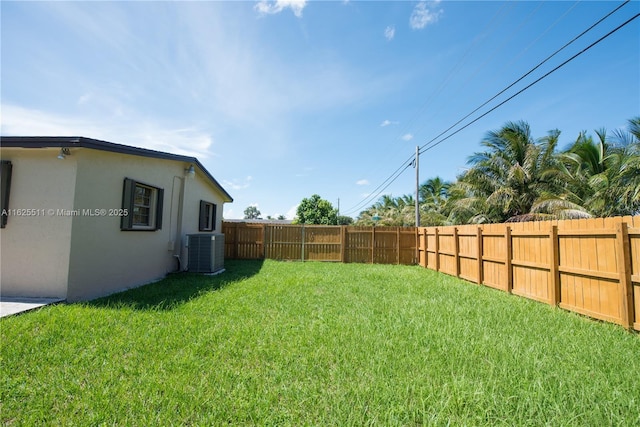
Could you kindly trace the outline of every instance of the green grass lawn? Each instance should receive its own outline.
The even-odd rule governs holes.
[[[157,283],[90,303],[53,306],[0,321],[2,383],[0,415],[3,425],[291,425],[349,426],[378,425],[537,425],[568,426],[640,425],[640,337],[614,325],[594,321],[546,305],[471,284],[418,267],[352,264],[227,261],[227,272],[217,276],[175,274]]]

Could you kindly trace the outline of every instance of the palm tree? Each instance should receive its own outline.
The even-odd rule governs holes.
[[[444,206],[448,197],[449,190],[451,183],[443,180],[439,177],[429,179],[422,184],[419,189],[419,195],[423,203],[436,210],[441,210]]]
[[[536,141],[532,138],[529,125],[523,121],[506,123],[501,129],[488,132],[481,143],[487,150],[473,154],[467,162],[473,166],[459,178],[456,190],[458,194],[452,213],[458,217],[466,217],[467,222],[502,222],[530,214],[535,201],[547,191],[552,191],[555,182],[545,179],[543,172],[553,165],[555,161],[554,153],[560,132],[556,130],[550,132],[547,136]]]
[[[383,195],[375,204],[366,210],[360,213],[355,224],[368,226],[372,225],[391,226],[406,226],[415,224],[414,212],[415,200],[412,195],[405,195],[395,198],[389,195]]]
[[[415,217],[415,199],[413,195],[404,195],[398,198],[398,208],[396,225],[401,226],[411,226],[416,224]]]
[[[614,138],[618,145],[623,146],[635,146],[632,148],[636,150],[640,150],[640,116],[628,120],[628,129],[625,131],[621,130],[617,130],[613,132]]]
[[[608,138],[606,130],[602,129],[595,131],[597,141],[582,131],[568,150],[558,155],[559,163],[547,171],[546,175],[564,183],[563,189],[555,194],[544,194],[532,208],[534,212],[552,213],[561,218],[587,216],[595,216],[602,217],[620,215],[631,215],[640,213],[640,137],[640,118],[629,119],[629,131],[615,131],[612,138]]]
[[[420,188],[421,225],[436,225],[514,221],[560,218],[580,218],[596,216],[629,215],[640,215],[640,116],[629,120],[627,129],[614,131],[609,138],[604,128],[595,132],[597,140],[583,132],[565,152],[556,152],[560,131],[554,130],[538,140],[532,138],[529,125],[525,121],[508,122],[499,130],[488,132],[481,143],[486,149],[469,157],[471,168],[460,176],[455,183],[444,182],[438,177],[426,181]],[[379,215],[381,225],[414,225],[413,196],[395,197],[383,196],[376,204],[360,215],[357,224],[371,225],[373,215]]]
[[[607,150],[607,145],[604,130],[597,131],[599,138],[599,143],[595,143],[591,137],[586,135],[586,132],[581,132],[575,142],[565,151],[556,155],[556,161],[542,173],[548,181],[555,183],[551,191],[546,191],[541,194],[532,207],[532,213],[547,215],[552,218],[567,219],[584,218],[594,216],[587,208],[587,201],[591,196],[593,192],[588,183],[588,177],[598,173],[604,169],[603,161]]]
[[[356,221],[357,225],[369,226],[376,225],[392,225],[389,223],[393,222],[394,212],[397,211],[397,202],[391,195],[382,195],[375,204],[360,213]]]
[[[421,201],[420,206],[420,211],[421,225],[426,226],[433,226],[446,225],[447,221],[446,207],[449,196],[449,188],[453,185],[449,182],[443,180],[439,177],[429,179],[422,184],[419,189],[419,193]]]
[[[627,131],[613,131],[613,140],[616,145],[616,149],[620,152],[620,173],[618,185],[619,185],[619,201],[623,207],[625,214],[637,215],[640,214],[640,115],[628,120],[628,124]]]

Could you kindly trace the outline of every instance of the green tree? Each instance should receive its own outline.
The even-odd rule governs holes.
[[[462,219],[466,222],[503,222],[507,220],[529,215],[534,202],[543,194],[554,191],[553,181],[546,179],[544,172],[552,167],[557,160],[554,154],[560,132],[556,130],[550,132],[547,136],[536,141],[532,138],[529,125],[523,121],[506,123],[501,129],[488,132],[481,144],[486,150],[472,155],[468,162],[473,166],[459,178],[456,191],[460,197],[456,199],[452,214],[458,219]]]
[[[614,131],[613,138],[618,145],[621,152],[622,162],[623,166],[619,178],[620,199],[624,206],[626,214],[636,215],[640,215],[640,115],[628,120],[628,126],[626,131]]]
[[[339,215],[337,218],[337,224],[340,225],[349,225],[353,224],[354,221],[352,220],[354,219],[349,216]]]
[[[244,211],[244,218],[247,219],[259,219],[261,214],[257,207],[252,205],[252,206],[247,207]]]
[[[322,199],[319,195],[315,194],[308,198],[304,198],[301,202],[297,209],[294,223],[303,224],[337,225],[338,223],[337,209],[335,209],[329,201]]]
[[[422,226],[439,226],[447,224],[447,209],[449,197],[449,190],[452,183],[443,180],[439,177],[429,179],[422,184],[419,189],[420,199],[420,217]]]
[[[632,215],[640,213],[640,137],[640,117],[629,120],[628,131],[616,131],[610,139],[605,129],[595,131],[597,140],[581,131],[575,142],[564,152],[558,155],[561,164],[547,173],[564,182],[563,191],[543,197],[533,206],[533,211],[551,213],[560,218],[573,218],[581,216],[592,216],[603,217],[621,215]]]
[[[449,194],[449,190],[451,183],[443,180],[439,177],[431,178],[426,181],[420,186],[419,191],[421,203],[424,203],[435,210],[440,211],[444,208]]]
[[[415,204],[413,195],[405,195],[395,198],[389,195],[383,195],[373,206],[361,212],[357,219],[356,224],[364,226],[380,225],[381,226],[411,226],[415,224]]]
[[[377,225],[386,226],[393,226],[402,222],[401,215],[401,208],[398,199],[394,198],[390,195],[382,195],[375,204],[360,213],[355,224],[365,226],[373,226]]]
[[[487,133],[481,143],[485,150],[469,157],[470,168],[453,183],[444,182],[438,177],[426,181],[420,188],[421,226],[550,219],[566,219],[640,214],[640,116],[628,120],[627,129],[614,131],[610,136],[604,129],[596,131],[595,139],[583,132],[565,151],[557,152],[560,130],[552,130],[544,137],[534,140],[528,124],[522,121],[506,123],[502,128]],[[413,196],[406,195],[394,198],[386,194],[369,208],[361,212],[356,221],[356,225],[414,225]]]
[[[372,221],[374,221],[373,225],[378,225],[389,226],[396,225],[399,220],[401,209],[397,199],[392,197],[391,195],[383,195],[373,206],[369,215]]]

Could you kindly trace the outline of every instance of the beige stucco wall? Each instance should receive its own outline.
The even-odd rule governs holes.
[[[59,149],[2,149],[2,160],[12,160],[13,170],[10,194],[10,208],[36,209],[46,214],[36,217],[10,217],[6,228],[0,230],[1,290],[3,296],[32,296],[65,298],[69,301],[87,300],[154,281],[179,268],[176,255],[180,255],[183,267],[187,265],[186,234],[198,233],[199,204],[201,199],[217,204],[216,232],[221,232],[223,196],[196,166],[195,178],[185,178],[185,170],[191,163],[108,152],[85,148],[73,148],[65,160],[56,159]],[[126,177],[164,190],[162,229],[154,231],[120,231],[120,217],[108,214],[122,208],[123,181]],[[101,209],[106,210],[106,215],[94,213]],[[186,193],[181,199],[183,185]]]
[[[208,181],[200,171],[197,171],[196,176],[192,179],[185,180],[185,193],[182,236],[180,257],[183,268],[188,265],[188,250],[184,236],[191,234],[201,234],[222,233],[222,224],[223,200],[221,195],[213,191]],[[199,209],[201,200],[212,203],[217,205],[216,213],[215,228],[213,231],[202,232],[198,230],[199,226]]]
[[[27,150],[3,148],[1,152],[2,160],[10,160],[13,166],[11,182],[9,205],[10,210],[21,210],[25,213],[36,214],[29,216],[18,216],[10,215],[6,227],[0,230],[0,292],[1,296],[48,297],[66,298],[69,266],[71,229],[73,217],[64,214],[74,207],[74,192],[77,163],[75,158],[69,157],[63,160],[56,159],[60,149],[35,149]]]
[[[162,229],[154,231],[120,231],[120,217],[114,216],[74,216],[71,238],[71,251],[67,300],[86,300],[150,282],[178,269],[178,261],[174,255],[181,253],[180,247],[184,242],[184,234],[197,232],[199,202],[201,198],[218,204],[220,213],[222,209],[222,197],[204,178],[200,170],[194,179],[185,178],[185,169],[189,167],[190,163],[114,153],[88,149],[78,149],[74,151],[78,165],[74,208],[80,211],[102,209],[108,210],[122,208],[123,178],[130,178],[142,183],[164,189]],[[181,208],[180,197],[184,180],[185,187],[184,208],[181,227],[178,221]],[[218,218],[217,230],[221,228],[221,218]]]

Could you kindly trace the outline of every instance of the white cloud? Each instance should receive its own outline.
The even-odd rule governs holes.
[[[286,8],[290,8],[293,12],[295,16],[299,18],[302,17],[302,12],[306,5],[306,0],[276,0],[273,2],[266,0],[260,0],[254,7],[255,10],[262,14],[276,14],[282,12]]]
[[[440,2],[439,0],[435,1],[420,1],[414,8],[410,17],[409,24],[412,29],[423,29],[428,25],[437,22],[444,11],[438,7]]]
[[[289,209],[285,215],[286,218],[292,220],[297,216],[297,211],[299,204],[296,204]]]
[[[131,116],[127,120],[117,119],[112,120],[106,119],[99,121],[66,116],[43,111],[25,108],[8,104],[2,104],[2,123],[0,131],[3,135],[24,136],[80,136],[177,154],[196,157],[202,159],[212,156],[211,148],[213,141],[210,135],[195,128],[183,128],[173,129],[144,118]]]
[[[379,125],[382,127],[386,127],[386,126],[399,124],[399,122],[397,121],[391,121],[386,119]]]
[[[386,39],[390,41],[393,40],[393,39],[395,35],[395,27],[393,26],[387,26],[384,32],[384,35]]]
[[[412,140],[415,137],[410,133],[408,133],[402,136],[402,138],[403,140],[408,141]]]
[[[368,180],[364,179],[363,179],[356,181],[356,185],[362,185],[360,186],[368,185],[370,184]]]
[[[33,109],[9,120],[10,110],[3,111],[2,131],[18,135],[76,135],[202,157],[212,156],[214,136],[231,135],[230,129],[242,129],[249,149],[273,159],[289,155],[292,146],[289,135],[293,116],[346,107],[392,91],[397,75],[382,75],[372,78],[359,67],[328,53],[289,59],[283,52],[264,43],[257,28],[246,27],[245,18],[225,13],[227,2],[204,2],[168,3],[166,8],[152,9],[158,14],[141,28],[136,24],[137,14],[131,14],[113,2],[100,3],[100,10],[82,2],[45,2],[47,15],[68,32],[59,36],[78,40],[104,55],[103,62],[112,65],[85,75],[65,54],[72,49],[51,52],[44,70],[34,58],[27,74],[35,85],[28,90],[38,94],[39,104],[15,104]],[[307,2],[264,1],[268,10],[302,12]],[[180,32],[162,32],[174,24],[180,26]],[[261,138],[246,138],[253,132],[260,132]],[[152,7],[152,3],[145,3],[140,12]],[[147,43],[147,34],[155,37],[153,43]],[[116,29],[116,34],[109,40],[110,29]],[[31,44],[22,48],[28,52],[35,47]],[[84,40],[83,31],[91,36]],[[40,76],[55,76],[47,80]]]
[[[295,174],[296,177],[305,177],[310,176],[310,174],[316,169],[313,167],[304,167],[302,171]]]
[[[77,40],[81,39],[81,29],[91,35],[88,42],[98,49],[107,46],[104,60],[113,64],[116,71],[127,72],[126,76],[84,75],[68,65],[74,61],[58,58],[47,62],[47,74],[62,76],[74,85],[64,88],[52,84],[43,93],[50,105],[65,96],[73,96],[62,111],[69,117],[90,118],[97,124],[121,126],[119,120],[134,123],[129,117],[144,116],[165,127],[162,114],[172,108],[176,117],[167,120],[180,126],[196,123],[221,135],[231,126],[262,133],[259,149],[273,158],[285,156],[290,148],[288,133],[292,115],[334,109],[392,90],[390,83],[397,77],[384,75],[371,79],[362,77],[363,70],[347,61],[325,54],[289,59],[284,53],[265,44],[256,28],[247,28],[245,20],[225,12],[226,2],[204,3],[200,2],[170,3],[148,23],[149,27],[139,33],[134,18],[112,2],[100,3],[103,8],[96,12],[84,2],[44,2],[53,10],[49,11]],[[264,0],[254,3],[255,9],[270,13],[287,12],[286,8],[301,16],[307,1]],[[107,44],[108,28],[116,28],[118,33]],[[182,29],[176,33],[163,31],[177,23]],[[145,43],[147,32],[157,38],[154,43]],[[29,69],[42,70],[35,61]],[[75,107],[75,112],[65,113]],[[104,124],[105,115],[110,119]],[[137,54],[144,49],[145,55]]]
[[[224,204],[223,207],[223,218],[226,219],[239,219],[243,217],[237,217],[235,212],[234,209],[228,208],[230,204]]]
[[[260,128],[272,153],[280,153],[286,151],[286,144],[280,133],[289,126],[289,118],[293,114],[335,108],[391,89],[385,76],[371,80],[362,78],[361,70],[344,61],[323,54],[311,57],[306,56],[289,59],[280,51],[272,49],[259,38],[254,37],[255,31],[242,32],[245,22],[233,22],[213,12],[195,13],[191,8],[182,7],[177,10],[189,24],[181,36],[187,45],[193,44],[193,48],[185,53],[189,59],[185,70],[181,70],[181,79],[188,79],[189,84],[202,101],[205,109],[211,109],[225,121],[240,124],[244,127]],[[279,3],[269,2],[264,5],[275,8]]]
[[[251,177],[253,176],[248,176],[242,181],[241,181],[237,179],[231,180],[233,181],[225,180],[222,181],[223,187],[229,188],[233,190],[240,190],[245,189],[249,187],[253,178]],[[251,206],[259,206],[255,203],[250,205]]]
[[[84,94],[78,98],[77,103],[79,105],[84,105],[91,101],[93,97],[93,94],[90,92]]]

